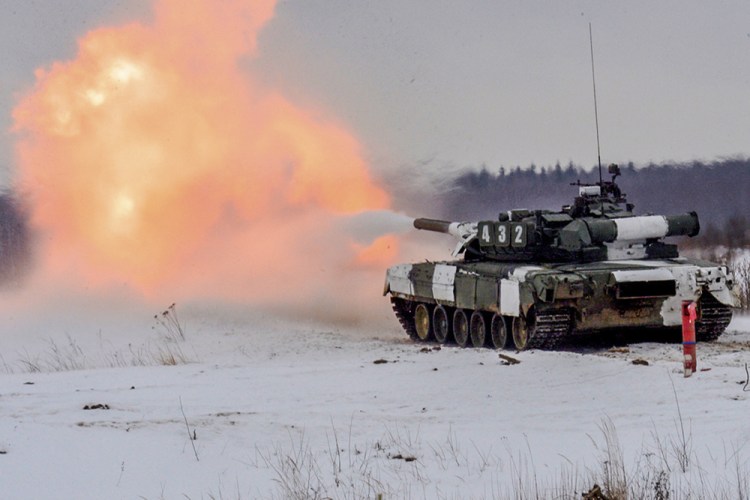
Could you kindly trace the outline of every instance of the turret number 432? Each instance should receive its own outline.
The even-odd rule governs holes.
[[[507,247],[525,247],[527,243],[527,234],[526,225],[521,223],[482,221],[478,225],[478,235],[481,246],[486,247],[490,246]]]

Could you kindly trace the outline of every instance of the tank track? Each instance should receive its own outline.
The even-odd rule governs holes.
[[[414,322],[414,312],[413,314],[414,303],[400,298],[391,297],[392,308],[397,318],[405,331],[412,340],[419,340],[417,334]]]
[[[570,335],[572,328],[572,316],[570,311],[554,310],[536,314],[534,331],[529,340],[528,348],[533,349],[553,349],[559,346]]]
[[[534,330],[529,341],[528,349],[553,349],[557,347],[569,337],[572,329],[572,315],[570,311],[555,310],[538,314],[535,320]],[[417,334],[414,322],[414,308],[417,303],[403,299],[391,297],[392,308],[403,329],[412,340],[420,340]]]
[[[701,319],[696,322],[696,341],[703,342],[714,341],[723,333],[729,324],[732,318],[732,311],[730,307],[722,304],[711,296],[703,296],[700,301],[701,315]]]
[[[573,323],[571,311],[554,310],[536,314],[535,327],[528,344],[528,349],[540,349],[547,350],[556,349],[570,337]],[[700,342],[708,342],[716,340],[724,333],[732,318],[732,309],[721,303],[711,296],[704,296],[701,300],[701,318],[696,324],[696,340]],[[414,323],[414,311],[415,303],[408,300],[391,297],[392,308],[403,329],[412,340],[419,340]]]

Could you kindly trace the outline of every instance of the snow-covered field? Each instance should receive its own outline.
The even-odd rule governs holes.
[[[521,363],[507,366],[493,350],[434,349],[408,341],[388,311],[367,326],[325,326],[279,319],[272,315],[226,307],[181,306],[157,320],[137,307],[82,315],[80,307],[46,309],[44,317],[18,315],[6,319],[0,335],[0,497],[9,499],[224,498],[375,498],[379,492],[386,498],[577,498],[602,478],[606,462],[613,482],[623,469],[630,485],[639,484],[654,494],[668,480],[675,499],[691,491],[696,499],[708,492],[727,499],[747,493],[750,452],[750,398],[745,365],[750,362],[750,318],[736,318],[718,343],[699,346],[699,372],[686,380],[682,375],[681,346],[649,343],[611,349],[591,348],[560,352],[508,352]]]

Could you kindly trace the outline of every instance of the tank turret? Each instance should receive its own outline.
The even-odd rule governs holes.
[[[696,236],[699,232],[700,226],[697,214],[693,212],[677,215],[633,215],[633,205],[628,203],[613,179],[620,173],[616,166],[610,166],[610,171],[618,172],[611,181],[600,184],[576,184],[579,188],[579,195],[573,203],[556,212],[547,210],[512,210],[500,213],[497,219],[474,222],[454,222],[421,218],[414,220],[414,228],[450,234],[460,240],[454,256],[464,253],[467,261],[483,260],[557,262],[585,262],[631,258],[674,258],[679,256],[677,245],[663,242],[667,236]]]
[[[459,241],[453,255],[461,260],[397,265],[387,271],[385,293],[390,293],[394,309],[406,332],[415,339],[479,346],[487,344],[503,349],[511,336],[517,350],[535,347],[550,348],[576,333],[603,334],[610,331],[675,332],[681,323],[681,304],[685,301],[696,301],[702,314],[697,323],[698,340],[714,340],[724,331],[739,303],[732,276],[725,266],[680,257],[677,246],[664,240],[671,236],[696,236],[701,228],[696,212],[675,215],[636,215],[616,182],[621,170],[615,165],[609,166],[613,179],[592,184],[577,183],[578,197],[558,211],[518,209],[500,213],[497,219],[472,222],[458,222],[421,218],[413,222],[416,229],[449,234]]]

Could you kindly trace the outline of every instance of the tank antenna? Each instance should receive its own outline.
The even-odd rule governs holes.
[[[599,179],[600,188],[603,184],[602,171],[600,147],[598,115],[596,89],[595,77],[594,56],[593,45],[592,26],[590,21],[589,23],[590,47],[592,75],[595,121],[596,130],[597,148]]]

